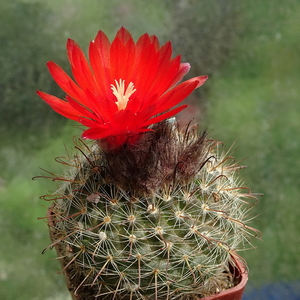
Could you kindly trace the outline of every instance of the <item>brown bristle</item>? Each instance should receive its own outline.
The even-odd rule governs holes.
[[[156,191],[160,186],[169,185],[175,186],[179,184],[187,184],[192,178],[201,168],[207,158],[209,142],[206,138],[206,133],[198,134],[196,128],[189,126],[183,131],[176,125],[166,121],[154,125],[151,132],[144,134],[136,145],[132,146],[124,146],[118,149],[111,151],[103,151],[105,156],[109,173],[113,182],[117,182],[124,190],[138,190],[142,193],[148,193],[151,191]]]

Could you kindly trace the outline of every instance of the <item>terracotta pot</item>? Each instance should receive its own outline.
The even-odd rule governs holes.
[[[248,274],[244,264],[240,261],[237,259],[235,259],[235,263],[236,265],[233,271],[236,279],[240,280],[238,284],[237,285],[233,287],[223,291],[217,294],[201,298],[201,300],[241,300],[243,295],[244,289],[248,280]]]

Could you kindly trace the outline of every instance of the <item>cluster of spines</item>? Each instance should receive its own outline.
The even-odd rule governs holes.
[[[247,214],[251,207],[247,199],[255,199],[255,195],[237,182],[236,171],[241,168],[232,157],[217,153],[218,143],[207,140],[201,166],[192,178],[182,184],[162,184],[159,189],[142,194],[126,190],[122,187],[111,182],[111,177],[105,165],[105,155],[96,147],[91,148],[79,139],[77,147],[83,155],[72,158],[69,165],[75,166],[74,171],[70,176],[62,177],[53,176],[53,180],[61,180],[65,182],[60,189],[60,193],[52,197],[55,202],[50,209],[49,223],[53,242],[51,246],[56,246],[65,272],[74,279],[72,284],[73,294],[83,295],[81,299],[86,299],[85,289],[93,290],[91,299],[103,298],[114,299],[120,298],[131,299],[163,299],[192,298],[211,294],[228,287],[227,283],[230,275],[229,264],[236,252],[249,243],[249,238],[259,233],[247,225]],[[65,165],[69,162],[59,160]],[[44,196],[48,201],[51,197]]]

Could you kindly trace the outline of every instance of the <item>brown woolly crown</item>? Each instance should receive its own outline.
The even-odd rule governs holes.
[[[125,190],[138,190],[142,193],[156,192],[161,186],[166,186],[176,188],[177,185],[187,184],[203,166],[207,158],[208,152],[208,148],[211,143],[206,137],[205,131],[202,135],[197,135],[197,128],[193,126],[188,126],[182,133],[179,126],[168,121],[164,121],[154,125],[151,132],[144,134],[141,138],[138,143],[133,146],[124,145],[116,150],[111,151],[103,151],[106,163],[106,167],[112,182],[116,183]]]

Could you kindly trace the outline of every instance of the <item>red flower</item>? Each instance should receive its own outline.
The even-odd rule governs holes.
[[[144,34],[135,43],[130,33],[126,29],[121,28],[111,43],[103,32],[99,31],[94,41],[89,44],[89,63],[76,41],[69,39],[67,43],[67,53],[75,82],[55,62],[48,62],[47,65],[53,78],[66,94],[65,101],[51,95],[38,91],[38,95],[57,112],[66,117],[80,123],[90,128],[83,132],[82,137],[86,138],[106,141],[110,147],[114,148],[126,143],[134,144],[140,133],[150,131],[149,126],[173,116],[186,107],[185,105],[173,108],[183,100],[195,89],[203,84],[208,76],[199,76],[178,84],[191,67],[188,63],[180,63],[180,56],[171,59],[172,49],[170,41],[160,47],[157,37]]]

